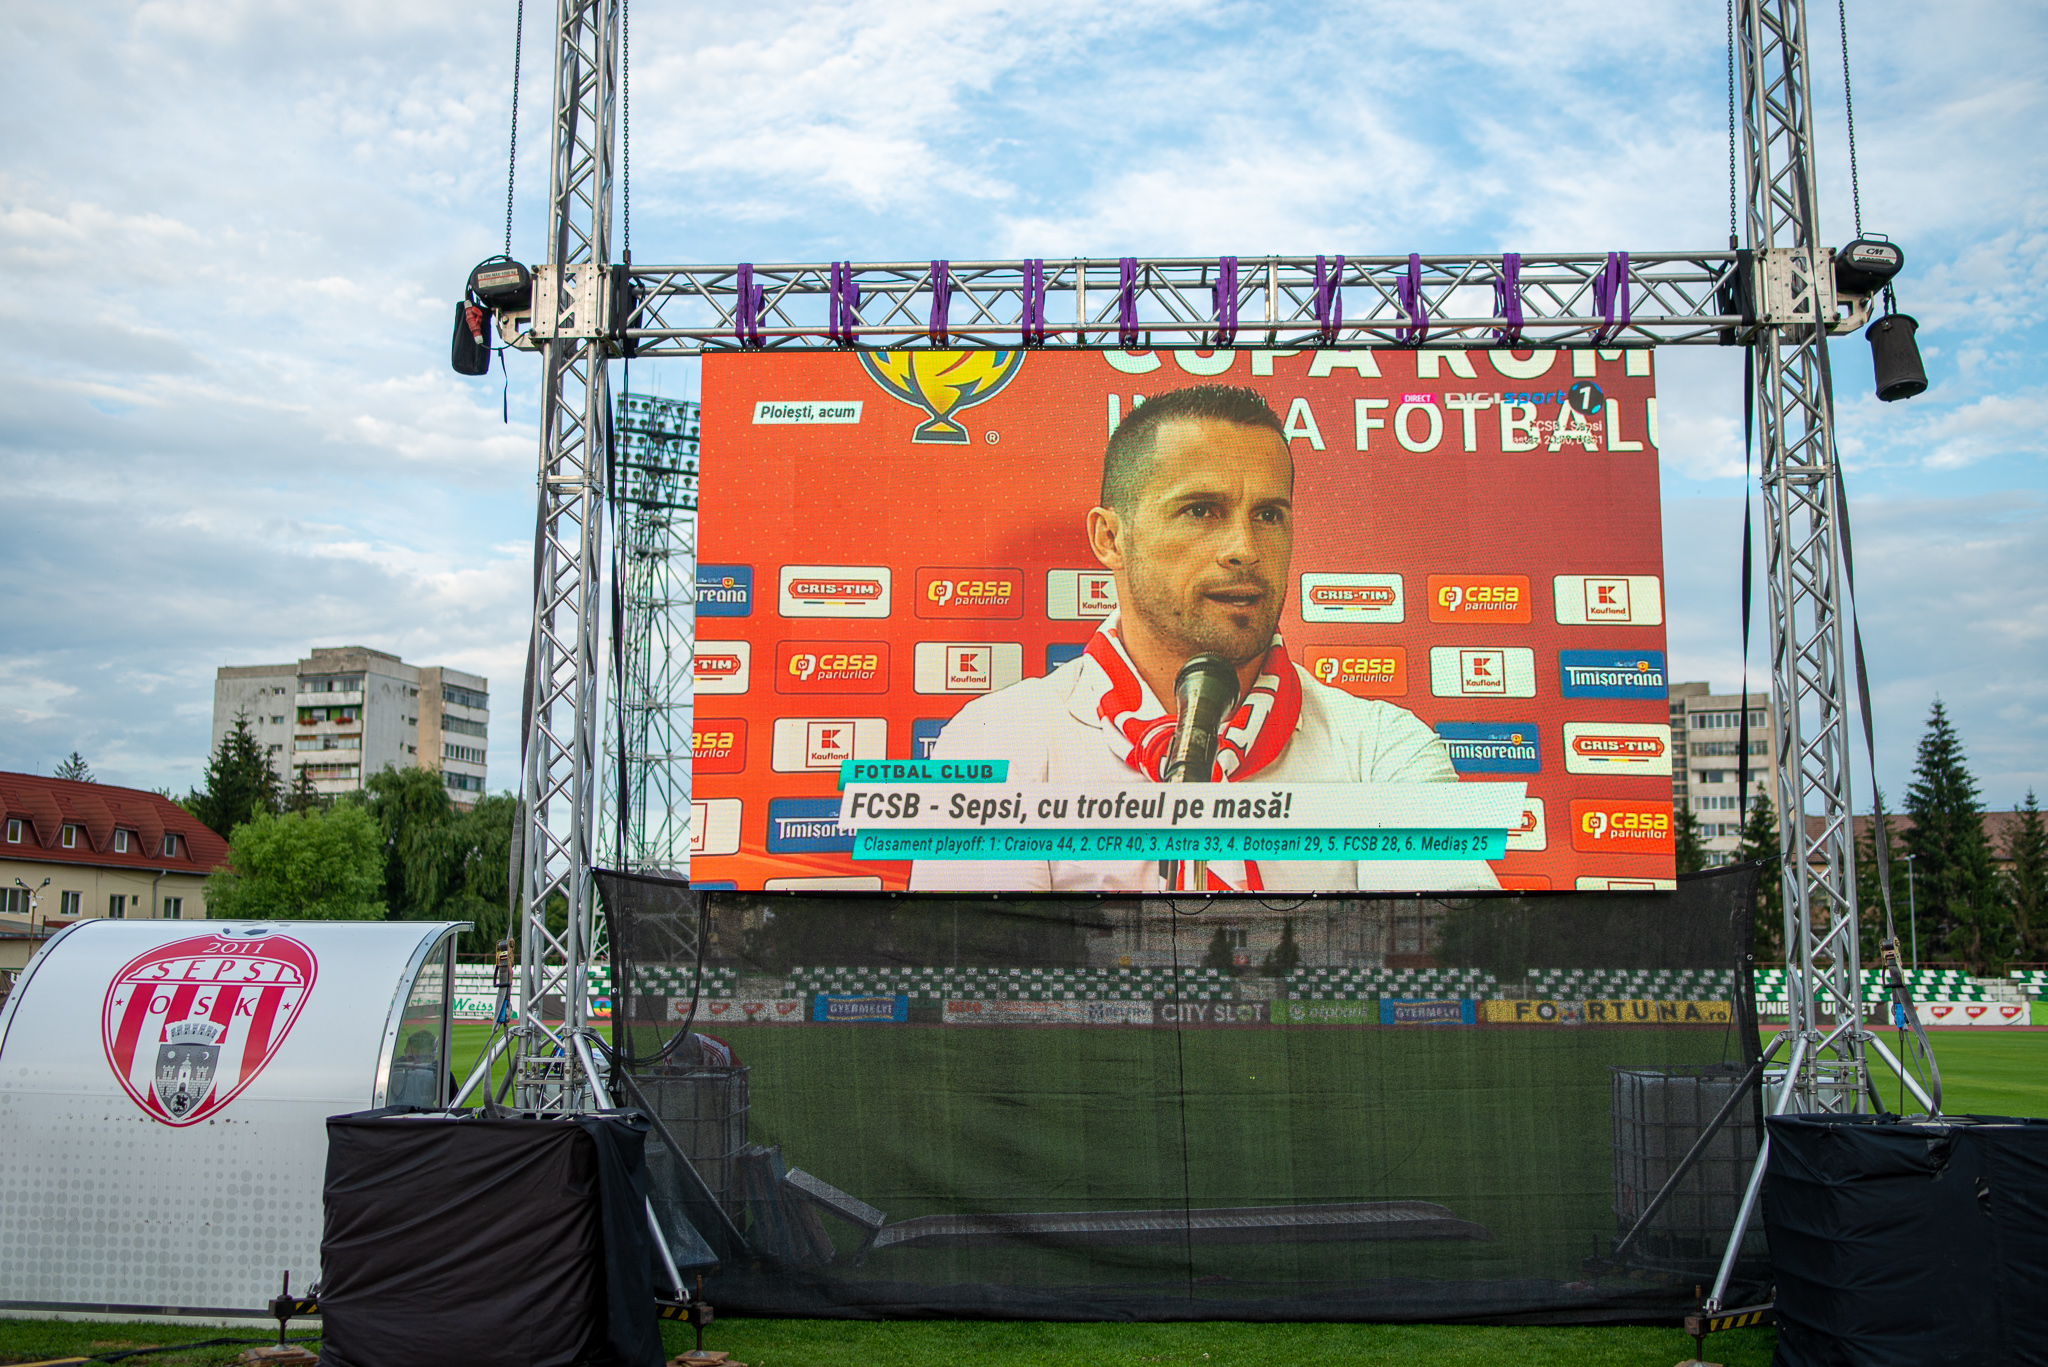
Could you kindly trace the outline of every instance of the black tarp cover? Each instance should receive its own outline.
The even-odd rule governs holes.
[[[1475,899],[974,897],[709,892],[656,878],[599,878],[608,918],[614,1042],[644,1105],[661,1120],[739,1236],[705,1292],[725,1312],[796,1316],[1584,1322],[1681,1315],[1714,1274],[1726,1228],[1698,1230],[1698,1258],[1602,1261],[1645,1198],[1621,1180],[1616,1068],[1674,1080],[1742,1073],[1758,1050],[1749,986],[1757,868],[1744,864],[1680,879],[1675,891],[1544,893]],[[1669,1204],[1638,1249],[1663,1241],[1683,1205],[1734,1212],[1748,1169],[1718,1164],[1728,1190]],[[736,1052],[735,1064],[715,1068],[677,1042],[688,1019]],[[1731,1296],[1766,1294],[1768,1265],[1744,1260]],[[1662,1138],[1675,1160],[1693,1136],[1674,1124]]]
[[[1771,1147],[1764,1206],[1777,1277],[1778,1367],[1927,1367],[1932,1364],[2048,1364],[2048,1120],[1950,1116],[1931,1123],[1867,1116],[1780,1116],[1768,1120]]]
[[[321,1367],[577,1367],[657,1367],[663,1357],[654,1307],[644,1179],[645,1120],[631,1112],[586,1116],[571,1121],[414,1113],[390,1109],[329,1118],[320,1304],[325,1324]]]

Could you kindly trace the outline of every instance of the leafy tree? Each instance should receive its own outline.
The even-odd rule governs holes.
[[[1755,926],[1755,953],[1758,960],[1784,959],[1782,862],[1780,833],[1774,806],[1768,793],[1760,791],[1752,799],[1743,823],[1737,856],[1740,861],[1756,861],[1761,865]]]
[[[1681,874],[1698,872],[1706,868],[1706,854],[1697,817],[1688,805],[1680,804],[1674,808],[1674,834],[1676,850],[1676,871]]]
[[[1275,948],[1263,957],[1260,969],[1261,976],[1272,977],[1283,977],[1301,964],[1301,953],[1295,937],[1293,918],[1284,918],[1281,938]]]
[[[387,767],[365,782],[365,806],[380,830],[385,864],[385,901],[395,919],[442,919],[440,906],[451,887],[451,853],[447,830],[455,812],[439,773],[428,769]]]
[[[54,777],[66,780],[91,783],[96,780],[89,766],[78,751],[74,749],[66,760],[61,763],[53,772]]]
[[[520,802],[509,793],[481,798],[470,811],[457,811],[444,830],[443,847],[446,868],[443,876],[447,894],[435,918],[470,921],[474,928],[465,935],[465,952],[486,952],[506,935],[509,922],[510,851],[513,833],[520,811]]]
[[[247,711],[237,714],[232,729],[223,735],[204,773],[204,788],[190,792],[183,805],[201,822],[224,837],[231,838],[234,829],[260,815],[277,813],[282,807],[282,783],[250,729]]]
[[[357,920],[383,919],[387,910],[380,898],[384,880],[378,826],[361,806],[338,804],[328,811],[277,815],[265,812],[235,827],[229,841],[230,871],[213,873],[206,885],[207,911],[211,918]]]
[[[1218,970],[1226,972],[1234,972],[1234,946],[1224,928],[1219,923],[1213,934],[1201,964],[1201,968]]]
[[[1961,744],[1939,699],[1935,701],[1919,748],[1905,806],[1914,823],[1904,842],[1914,856],[1920,917],[1928,922],[1922,943],[1942,944],[1948,954],[1978,971],[2003,961],[2011,947],[2012,918],[1999,897],[1989,843],[1983,831],[1983,809],[1975,779],[1969,773]]]
[[[2048,958],[2048,835],[2035,793],[2030,789],[2008,838],[2007,855],[2011,863],[2007,887],[2019,957],[2032,963]]]

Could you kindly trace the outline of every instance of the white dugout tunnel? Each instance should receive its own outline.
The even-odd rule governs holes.
[[[51,939],[21,975],[0,1014],[0,1309],[261,1315],[286,1269],[300,1291],[318,1276],[327,1117],[392,1104],[441,1105],[448,1097],[450,994],[458,922],[132,922],[94,919],[72,925]]]

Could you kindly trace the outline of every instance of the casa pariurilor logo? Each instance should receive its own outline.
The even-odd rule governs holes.
[[[863,352],[860,359],[868,374],[889,396],[923,411],[929,417],[912,432],[911,441],[921,444],[965,444],[970,437],[956,415],[988,401],[1008,385],[1022,367],[1023,350],[921,350],[901,349]]]
[[[263,927],[234,927],[161,945],[132,959],[113,977],[103,1004],[103,1042],[108,1062],[132,1100],[155,1121],[177,1127],[195,1124],[222,1110],[251,1084],[284,1042],[304,1004],[317,974],[317,960],[305,943]]]

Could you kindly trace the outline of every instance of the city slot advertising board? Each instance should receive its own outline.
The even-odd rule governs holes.
[[[692,879],[705,888],[876,891],[1162,891],[1174,861],[1204,861],[1208,890],[1313,892],[1670,887],[1674,866],[1655,390],[1649,351],[929,351],[714,355],[705,359],[695,687]],[[1223,656],[1240,682],[1209,784],[1161,784],[1178,666],[1198,651]]]

